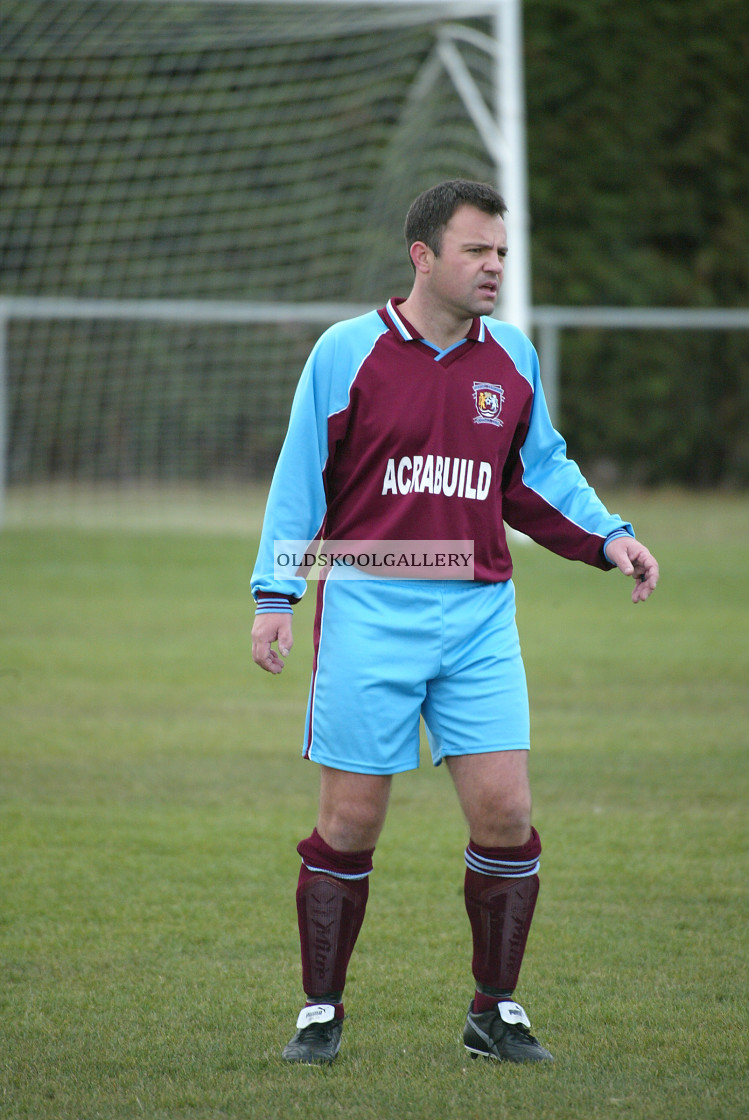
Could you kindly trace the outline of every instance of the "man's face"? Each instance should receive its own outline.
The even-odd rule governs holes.
[[[428,280],[429,295],[444,310],[463,318],[489,314],[494,310],[502,281],[507,244],[506,227],[501,217],[487,214],[469,205],[463,205],[454,213],[443,232],[440,256],[431,255],[431,268]]]

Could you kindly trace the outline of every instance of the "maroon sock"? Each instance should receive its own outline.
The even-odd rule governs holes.
[[[339,1002],[345,986],[347,967],[363,921],[368,895],[373,849],[357,852],[338,852],[327,844],[314,829],[310,837],[300,843],[297,849],[303,860],[296,893],[302,962],[303,987],[309,1001],[318,1001],[325,997],[327,1002]]]
[[[470,842],[466,850],[465,902],[473,934],[473,973],[477,987],[474,1005],[477,1012],[496,1005],[499,992],[507,999],[516,986],[534,910],[539,887],[537,868],[542,845],[535,828],[530,839],[524,846],[489,849]]]

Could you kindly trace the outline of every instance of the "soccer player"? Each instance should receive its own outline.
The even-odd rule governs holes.
[[[425,191],[410,206],[404,230],[415,279],[410,294],[366,315],[334,325],[319,338],[303,371],[271,486],[252,586],[256,609],[252,657],[262,669],[278,675],[292,646],[292,607],[306,590],[304,577],[274,565],[274,541],[473,541],[473,579],[343,578],[336,566],[318,583],[312,676],[304,739],[304,756],[320,764],[320,797],[316,828],[297,846],[302,861],[296,894],[305,1005],[282,1057],[291,1062],[331,1062],[340,1048],[347,966],[364,918],[374,850],[384,823],[393,775],[419,766],[419,719],[423,717],[434,764],[445,762],[467,822],[465,904],[472,932],[474,989],[462,1038],[469,1053],[509,1062],[551,1061],[514,994],[536,902],[541,842],[531,823],[528,698],[515,621],[514,593],[505,522],[561,556],[634,577],[633,603],[647,600],[658,580],[658,564],[627,523],[608,512],[581,474],[549,420],[534,349],[522,331],[492,318],[508,253],[503,199],[488,185],[453,179]]]

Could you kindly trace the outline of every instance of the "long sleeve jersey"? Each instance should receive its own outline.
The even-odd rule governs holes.
[[[274,542],[325,540],[413,541],[458,540],[474,541],[474,579],[487,582],[507,581],[513,574],[505,523],[561,556],[609,569],[603,546],[614,537],[634,534],[630,525],[609,513],[566,452],[566,445],[550,421],[541,383],[537,355],[528,337],[511,325],[489,318],[475,318],[466,339],[441,352],[425,341],[398,311],[398,300],[391,300],[385,308],[334,325],[320,337],[306,364],[294,398],[287,432],[270,488],[258,557],[250,585],[256,600],[270,610],[297,601],[305,591],[304,578],[274,574]]]

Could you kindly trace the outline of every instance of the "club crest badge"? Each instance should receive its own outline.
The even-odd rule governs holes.
[[[504,392],[501,386],[489,383],[473,382],[473,396],[477,414],[473,419],[474,424],[491,424],[498,427],[503,426],[503,422],[500,418],[500,414],[504,401]]]

